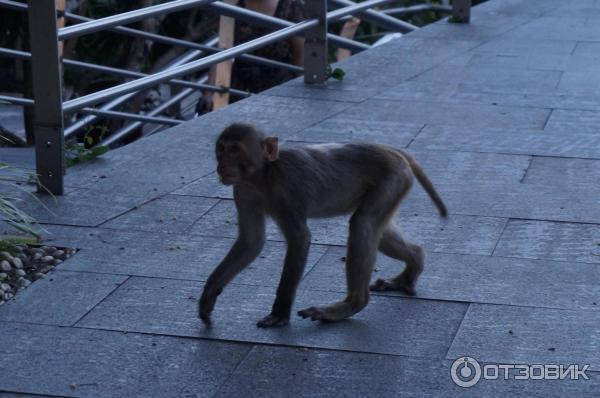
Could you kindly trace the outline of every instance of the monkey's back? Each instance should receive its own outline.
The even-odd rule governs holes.
[[[327,217],[352,212],[368,190],[395,175],[401,174],[409,169],[403,157],[392,147],[370,144],[318,144],[280,150],[279,159],[272,164],[270,172],[277,180],[281,187],[279,193],[287,204],[310,217]]]

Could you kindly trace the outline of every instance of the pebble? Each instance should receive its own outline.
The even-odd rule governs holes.
[[[3,260],[1,261],[0,262],[0,271],[6,272],[10,272],[12,269],[11,265],[10,264],[7,260]]]
[[[53,257],[57,259],[64,260],[65,258],[65,252],[62,250],[56,250],[52,255]]]
[[[33,257],[33,261],[36,261],[41,259],[43,255],[42,253],[36,252]]]
[[[63,261],[59,259],[54,259],[53,262],[54,265],[58,265],[62,263]]]
[[[0,290],[4,292],[8,292],[12,290],[11,286],[9,284],[5,283],[0,283]]]
[[[17,276],[21,276],[21,277],[26,275],[26,272],[22,269],[18,269],[14,271]]]
[[[0,275],[0,281],[2,281],[8,278],[8,274],[3,272],[1,272]]]
[[[21,259],[17,257],[14,257],[12,260],[12,262],[15,268],[20,269],[24,268],[23,267],[23,263]]]
[[[20,287],[26,287],[30,285],[31,283],[30,281],[24,278],[20,278],[18,282]]]
[[[44,256],[40,258],[40,261],[44,263],[47,263],[53,261],[54,259],[53,257],[48,255],[49,256]]]
[[[0,251],[0,260],[5,260],[9,261],[12,260],[13,256],[9,253],[5,251]]]
[[[45,274],[41,273],[36,273],[33,275],[33,279],[36,280],[40,279],[45,278]]]
[[[13,298],[14,296],[14,294],[12,293],[4,293],[4,300],[7,301]]]

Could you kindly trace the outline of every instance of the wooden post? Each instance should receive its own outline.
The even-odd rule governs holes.
[[[453,22],[458,23],[469,23],[470,21],[471,0],[453,0],[452,7],[452,16]]]
[[[222,49],[232,48],[234,42],[235,20],[230,17],[222,16],[221,15],[219,23],[219,40],[218,47]],[[216,86],[229,88],[231,83],[231,75],[233,60],[228,60],[216,65],[215,70],[215,84]],[[221,93],[215,92],[213,95],[213,110],[219,109],[229,104],[229,92]],[[236,4],[238,0],[225,0],[225,3],[232,4]]]

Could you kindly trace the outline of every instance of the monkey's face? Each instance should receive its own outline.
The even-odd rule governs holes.
[[[249,143],[236,140],[226,140],[220,139],[216,145],[216,156],[218,164],[217,171],[221,182],[225,185],[230,185],[238,183],[248,179],[261,167],[261,157],[255,155],[261,153],[260,148],[255,148]]]

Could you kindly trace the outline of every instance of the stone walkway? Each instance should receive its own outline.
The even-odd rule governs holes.
[[[52,244],[81,248],[79,253],[0,308],[0,397],[51,396],[97,397],[348,396],[597,397],[600,392],[600,48],[600,0],[493,0],[474,9],[472,25],[458,25],[439,22],[388,44],[353,57],[342,64],[346,79],[313,89],[297,80],[113,152],[96,162],[70,170],[67,176],[68,194],[55,200],[43,198],[52,213],[31,202],[26,209],[46,224]],[[290,326],[272,330],[257,329],[254,322],[268,312],[275,292],[285,248],[280,233],[270,224],[264,254],[221,295],[214,313],[214,327],[207,331],[195,316],[196,302],[207,276],[230,247],[236,230],[231,191],[216,182],[212,143],[220,130],[232,121],[252,122],[289,142],[375,141],[409,149],[419,159],[448,205],[451,217],[441,221],[420,187],[414,189],[397,218],[408,236],[424,245],[430,254],[415,299],[393,294],[374,294],[368,307],[349,321],[324,325],[294,317]],[[295,307],[327,303],[341,297],[345,288],[343,262],[346,224],[340,219],[311,222],[314,243]],[[449,376],[452,362],[467,355],[483,364],[589,364],[588,380],[540,381],[482,380],[472,388],[457,387]],[[395,275],[402,265],[381,256],[374,277]]]

